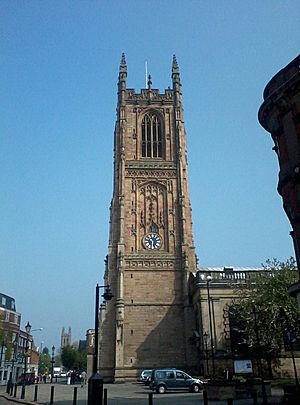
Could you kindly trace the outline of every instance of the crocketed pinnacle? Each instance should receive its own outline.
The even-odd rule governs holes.
[[[172,69],[172,73],[179,73],[179,69],[175,53],[173,56]]]
[[[126,62],[125,55],[126,54],[122,53],[120,64],[120,68],[119,71],[122,72],[127,72],[127,67]]]
[[[180,78],[179,67],[177,61],[175,53],[173,56],[172,69],[172,77],[173,83],[176,83],[180,85]]]

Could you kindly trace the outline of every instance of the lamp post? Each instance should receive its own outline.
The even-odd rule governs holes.
[[[17,333],[13,342],[13,346],[12,361],[12,366],[10,376],[10,381],[13,382],[14,378],[14,365],[16,361],[17,352],[18,348],[18,336]]]
[[[21,393],[21,399],[24,399],[25,397],[25,388],[26,380],[27,362],[27,356],[29,347],[28,345],[29,339],[29,335],[31,330],[31,326],[29,322],[30,321],[28,321],[25,327],[26,333],[26,340],[24,356],[24,371],[22,388]]]
[[[32,329],[31,330],[32,326],[28,321],[25,327],[26,335],[26,340],[24,356],[24,383],[25,385],[26,378],[27,366],[28,364],[27,357],[31,358],[31,352],[29,352],[29,337],[30,333],[34,331],[41,331],[44,329],[42,328]],[[31,350],[32,348],[32,347],[30,348]],[[29,357],[28,355],[29,353]]]
[[[98,355],[99,321],[99,288],[105,288],[105,292],[102,296],[104,300],[109,301],[113,298],[113,293],[112,295],[109,285],[101,286],[100,287],[97,283],[96,287],[95,308],[95,333],[94,346],[95,344],[93,359],[93,372],[91,376],[88,381],[88,405],[102,405],[103,401],[103,380],[98,371]]]
[[[55,358],[55,347],[53,344],[52,349],[51,365],[51,384],[53,381],[54,368]]]
[[[205,350],[206,366],[206,371],[208,377],[209,374],[209,369],[208,352],[208,335],[206,331],[203,335],[203,338]]]
[[[211,275],[206,277],[207,286],[207,290],[208,310],[209,314],[210,334],[211,352],[212,362],[212,366],[213,378],[215,375],[215,367],[214,348],[214,341],[213,334],[212,317],[211,309],[210,290],[210,283],[212,279]]]
[[[24,384],[25,384],[27,368],[27,358],[29,347],[29,337],[31,329],[32,326],[30,325],[29,321],[28,321],[25,327],[26,333],[26,341],[24,357]]]

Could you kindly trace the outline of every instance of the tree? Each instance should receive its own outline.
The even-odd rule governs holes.
[[[45,347],[39,357],[39,363],[38,370],[39,374],[43,374],[49,371],[49,370],[51,366],[51,359],[49,354],[44,350],[46,349]]]
[[[276,259],[268,260],[264,266],[264,272],[258,273],[255,279],[248,280],[245,287],[240,290],[240,297],[229,307],[229,317],[231,325],[231,336],[234,350],[240,353],[247,352],[254,357],[265,359],[268,365],[269,375],[272,379],[272,363],[276,366],[276,362],[282,349],[284,332],[287,331],[292,331],[295,338],[300,338],[300,312],[298,308],[296,300],[290,297],[287,291],[289,286],[297,280],[297,271],[294,258],[290,258],[285,262],[280,262]]]
[[[78,349],[73,346],[67,346],[61,349],[61,357],[62,365],[68,369],[68,370],[73,369],[81,370],[86,368],[86,353],[84,352],[79,352]]]
[[[82,351],[78,351],[78,356],[77,360],[78,362],[78,366],[79,370],[85,370],[87,367],[87,351],[86,349]]]

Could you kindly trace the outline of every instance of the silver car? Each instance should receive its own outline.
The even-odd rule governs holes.
[[[138,380],[139,382],[143,382],[145,385],[149,385],[152,372],[152,369],[147,369],[142,371]]]

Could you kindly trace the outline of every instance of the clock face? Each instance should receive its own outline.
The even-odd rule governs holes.
[[[161,239],[159,235],[155,233],[150,233],[144,236],[144,244],[146,248],[151,250],[158,249],[160,248],[161,244]]]

